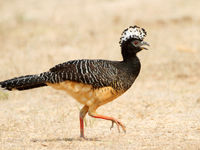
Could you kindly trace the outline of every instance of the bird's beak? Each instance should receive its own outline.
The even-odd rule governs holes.
[[[142,50],[144,50],[142,49],[148,50],[148,48],[142,46],[150,46],[147,42],[143,41],[142,41],[140,46]]]

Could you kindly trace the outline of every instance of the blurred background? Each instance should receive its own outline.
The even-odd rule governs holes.
[[[55,65],[69,60],[86,58],[94,59],[122,60],[119,44],[119,39],[123,30],[132,25],[137,25],[146,29],[147,33],[146,41],[151,45],[148,51],[143,51],[138,54],[142,64],[142,69],[138,78],[130,90],[116,100],[100,108],[99,113],[113,116],[120,119],[127,126],[127,134],[118,133],[116,128],[109,130],[111,122],[87,118],[86,136],[95,140],[89,141],[79,141],[79,123],[78,116],[81,105],[64,93],[48,87],[20,92],[10,92],[0,91],[0,148],[5,149],[81,149],[170,149],[200,149],[200,143],[200,75],[200,19],[200,0],[139,0],[68,0],[5,0],[0,0],[0,81],[17,76],[29,74],[34,74],[46,71]]]

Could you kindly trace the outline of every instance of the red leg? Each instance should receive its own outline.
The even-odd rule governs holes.
[[[112,117],[105,116],[94,113],[91,114],[90,112],[89,114],[91,117],[103,119],[112,121],[112,124],[111,129],[113,127],[114,123],[116,123],[119,133],[120,131],[119,127],[121,126],[121,127],[126,134],[126,128],[121,122],[116,119]]]
[[[88,111],[89,107],[87,106],[85,106],[81,109],[80,114],[80,118],[79,116],[80,120],[80,136],[81,138],[85,138],[84,135],[84,118]]]
[[[80,117],[80,137],[83,137],[84,139],[84,125],[83,118]]]

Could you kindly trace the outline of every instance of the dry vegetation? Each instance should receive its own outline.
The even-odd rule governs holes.
[[[199,11],[200,1],[196,0],[168,0],[164,1],[158,0],[88,0],[60,1],[48,0],[39,1],[33,0],[1,0],[0,5],[0,80],[22,75],[39,73],[47,70],[54,65],[71,59],[90,58],[98,58],[120,60],[121,56],[118,42],[122,30],[130,25],[136,24],[145,28],[148,32],[147,40],[151,45],[150,51],[144,51],[139,54],[142,64],[142,69],[139,77],[128,92],[116,100],[100,108],[99,113],[110,115],[119,118],[127,126],[127,134],[118,133],[116,127],[110,131],[110,121],[92,120],[87,116],[86,136],[90,139],[86,141],[79,141],[79,123],[78,116],[81,105],[66,94],[48,87],[21,92],[10,92],[0,91],[0,149],[4,150],[41,149],[99,149],[131,149],[144,149],[148,150],[167,149],[195,150],[200,149],[200,61],[200,15]]]

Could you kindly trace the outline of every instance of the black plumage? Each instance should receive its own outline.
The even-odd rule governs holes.
[[[40,75],[42,76],[47,74],[52,77],[48,78],[47,82],[54,83],[58,83],[67,80],[78,82],[86,84],[89,84],[93,86],[93,88],[100,88],[110,86],[117,90],[126,89],[128,89],[134,81],[134,80],[137,76],[139,74],[140,68],[140,64],[139,60],[136,56],[134,61],[129,63],[125,62],[118,61],[98,60],[77,60],[71,61],[61,64],[58,65],[50,69],[50,71]],[[130,69],[126,69],[129,68],[130,66]]]
[[[44,83],[46,82],[38,75],[28,75],[24,76],[18,77],[3,81],[4,82],[0,82],[1,89],[2,88],[3,88],[7,90],[26,90],[34,88],[42,87],[43,86],[48,86]]]
[[[15,89],[20,90],[24,90],[44,86],[46,86],[46,83],[59,83],[68,80],[92,85],[94,89],[95,88],[100,88],[110,86],[117,90],[122,90],[120,89],[126,90],[130,87],[139,73],[140,69],[140,64],[139,60],[136,56],[133,61],[128,62],[101,60],[78,60],[70,61],[57,65],[49,70],[50,71],[42,73],[39,75],[29,75],[11,79],[12,80],[7,80],[3,82],[0,82],[1,87],[10,90]]]

